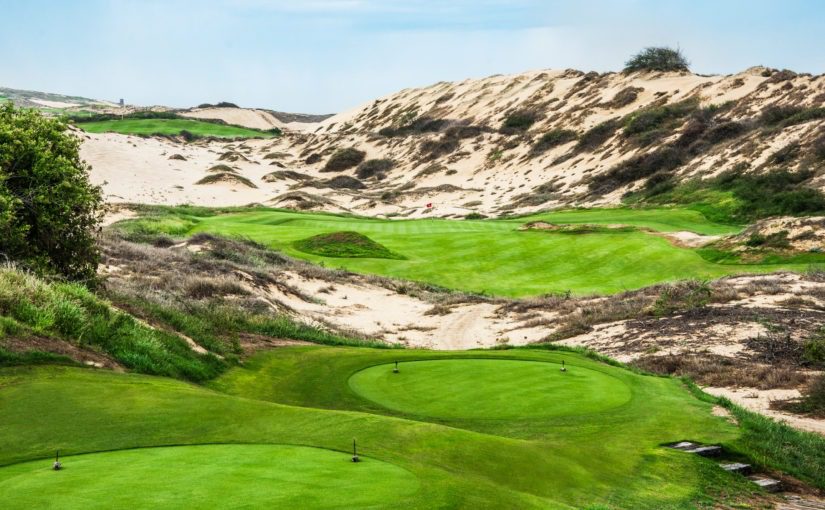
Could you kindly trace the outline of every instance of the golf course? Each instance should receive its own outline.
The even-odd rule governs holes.
[[[79,128],[91,133],[104,133],[109,132],[130,135],[163,135],[176,136],[186,131],[196,136],[224,138],[269,138],[276,135],[269,132],[237,126],[187,119],[124,119],[120,120],[109,120],[82,122],[78,123]]]
[[[731,234],[742,230],[742,226],[713,223],[697,211],[677,208],[643,209],[588,209],[551,212],[516,218],[471,220],[414,219],[377,219],[318,213],[304,213],[262,208],[219,210],[182,207],[155,210],[143,218],[123,222],[122,229],[139,234],[164,234],[181,237],[200,232],[250,239],[292,256],[331,267],[417,281],[469,292],[515,297],[570,291],[577,295],[615,293],[658,283],[690,278],[709,279],[737,273],[775,271],[781,269],[804,270],[811,263],[741,264],[717,263],[704,257],[701,249],[680,247],[658,234],[685,231],[705,235]],[[335,245],[314,251],[303,247],[320,244],[314,236],[352,232],[360,234],[379,247],[373,256],[344,244],[340,244],[340,256],[334,256]],[[539,221],[559,225],[584,226],[580,231],[524,230],[524,225]]]
[[[406,508],[695,508],[696,502],[742,498],[756,490],[743,477],[723,471],[713,460],[664,448],[662,444],[687,439],[723,445],[742,456],[757,453],[746,422],[739,427],[711,413],[712,403],[695,397],[678,379],[642,375],[571,352],[533,349],[455,352],[305,346],[262,352],[203,387],[165,378],[62,366],[0,368],[0,490],[7,508],[59,507],[64,508],[154,508],[161,506],[211,508],[295,505],[304,508],[376,508],[391,505]],[[58,449],[63,468],[54,472],[50,466]],[[360,462],[352,462],[354,439]]]

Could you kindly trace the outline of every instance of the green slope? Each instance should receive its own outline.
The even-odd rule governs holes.
[[[57,448],[66,455],[140,447],[215,443],[296,445],[348,452],[355,437],[366,463],[382,461],[389,472],[409,471],[419,489],[407,495],[410,478],[390,476],[388,484],[376,487],[377,495],[393,494],[381,500],[380,507],[427,508],[601,508],[691,508],[720,494],[735,495],[748,491],[745,482],[720,470],[712,461],[660,448],[660,443],[688,438],[708,442],[734,442],[739,434],[734,426],[710,413],[710,404],[694,399],[676,380],[641,376],[572,354],[520,350],[466,353],[305,347],[280,349],[256,356],[247,367],[234,369],[212,386],[227,394],[168,379],[64,367],[0,369],[0,466],[40,459],[37,470],[33,464],[0,468],[0,494],[12,491],[21,503],[38,502],[37,490],[62,487],[41,473],[87,481],[118,466],[113,478],[140,480],[152,464],[157,472],[144,482],[152,489],[168,495],[174,482],[189,479],[184,466],[169,461],[171,454],[185,464],[199,457],[189,450],[149,450],[120,458],[101,455],[67,458],[65,471],[49,473],[50,457]],[[583,415],[531,416],[504,420],[483,418],[417,421],[360,397],[347,383],[352,374],[372,366],[416,359],[471,358],[547,361],[554,372],[563,358],[572,374],[584,369],[602,373],[630,394],[622,405],[588,409]],[[89,491],[100,498],[116,490],[118,501],[146,500],[143,483],[123,483],[95,492],[92,486],[65,485],[80,499],[63,498],[61,508],[85,508],[80,498]],[[232,450],[215,456],[215,463],[226,463],[227,474],[239,469],[255,474],[262,463],[273,461],[265,450],[252,455],[243,467]],[[295,461],[310,480],[318,470],[347,470],[342,457],[326,461],[322,458]],[[204,490],[213,491],[223,483],[226,490],[215,496],[232,508],[238,491],[229,480],[210,488],[214,467],[203,466]],[[302,492],[301,508],[328,508],[310,492]],[[256,485],[266,486],[268,477],[279,477],[276,472],[254,477]],[[16,488],[31,488],[31,493],[19,495]],[[445,383],[441,387],[446,394],[452,389]]]

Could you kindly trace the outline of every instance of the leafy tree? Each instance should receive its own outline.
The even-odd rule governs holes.
[[[648,47],[632,57],[626,62],[624,70],[627,73],[639,71],[689,71],[689,62],[679,49],[674,49],[667,47]]]
[[[0,107],[0,253],[8,259],[19,261],[34,270],[43,273],[59,273],[72,280],[90,280],[94,278],[99,258],[99,251],[95,240],[101,218],[102,200],[100,188],[92,185],[88,179],[88,165],[80,159],[78,151],[80,140],[67,131],[67,125],[59,120],[46,118],[34,110],[17,109],[10,103]]]

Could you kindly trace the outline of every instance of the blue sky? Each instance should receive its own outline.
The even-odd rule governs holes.
[[[115,100],[122,97],[132,104],[183,106],[226,100],[246,106],[312,113],[338,112],[406,87],[543,68],[572,68],[601,71],[619,70],[630,55],[648,45],[680,45],[698,73],[734,73],[756,64],[817,74],[825,72],[825,0],[415,0],[0,0],[0,85]]]

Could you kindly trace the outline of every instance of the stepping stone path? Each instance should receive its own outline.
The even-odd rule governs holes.
[[[752,465],[739,462],[727,461],[729,462],[722,462],[718,465],[726,471],[740,474],[747,477],[752,482],[768,492],[778,492],[782,490],[782,482],[778,480],[762,475],[756,474],[752,474]],[[722,447],[718,445],[707,445],[699,443],[687,441],[680,442],[664,445],[665,447],[706,457],[720,457],[724,452]],[[787,510],[796,510],[795,507],[787,507]],[[823,508],[821,507],[800,507],[803,508]]]

